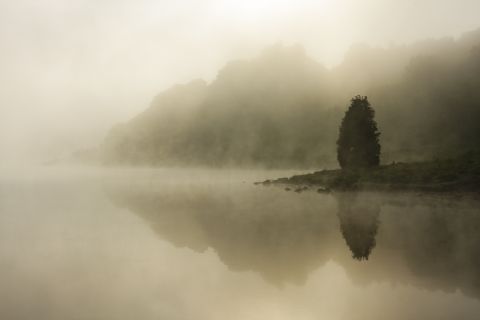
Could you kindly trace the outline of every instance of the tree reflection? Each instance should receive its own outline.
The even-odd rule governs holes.
[[[110,195],[115,204],[128,209],[146,221],[158,237],[178,247],[185,247],[198,252],[212,250],[231,271],[252,271],[260,275],[266,281],[280,287],[288,283],[303,285],[307,280],[309,275],[329,261],[340,264],[354,283],[362,284],[381,281],[412,285],[420,288],[450,292],[460,289],[463,293],[480,298],[480,215],[478,210],[480,203],[479,199],[461,199],[443,196],[384,193],[342,193],[331,195],[320,195],[313,192],[289,193],[273,188],[254,189],[246,187],[238,189],[219,188],[213,189],[199,188],[187,189],[161,188],[155,191],[144,189],[117,190]],[[345,254],[349,249],[352,254]]]
[[[375,238],[378,230],[380,207],[380,203],[374,198],[366,196],[360,196],[356,193],[342,193],[335,195],[338,202],[338,217],[340,221],[340,226],[341,232],[346,242],[352,253],[353,258],[359,260],[367,260],[376,244]]]

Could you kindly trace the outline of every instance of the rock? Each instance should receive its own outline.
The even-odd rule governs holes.
[[[328,188],[320,188],[316,190],[318,191],[316,192],[321,193],[329,193],[332,191]]]

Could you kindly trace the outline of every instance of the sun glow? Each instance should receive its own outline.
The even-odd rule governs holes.
[[[222,1],[215,4],[216,10],[219,15],[244,22],[250,22],[270,17],[294,15],[299,10],[298,1],[288,0],[247,0],[237,1],[231,0],[229,1]],[[324,13],[328,13],[334,9],[336,2],[332,0],[309,0],[305,1],[302,1],[302,8],[310,7],[316,9],[315,12],[319,9]]]

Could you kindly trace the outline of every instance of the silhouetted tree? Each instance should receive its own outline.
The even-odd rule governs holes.
[[[351,104],[349,108],[346,112],[341,124],[339,133],[339,137],[337,141],[337,158],[342,168],[361,168],[378,166],[380,155],[379,132],[374,117],[375,113],[366,97],[356,96],[351,100]]]

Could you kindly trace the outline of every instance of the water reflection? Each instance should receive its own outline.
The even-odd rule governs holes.
[[[367,260],[376,244],[375,238],[377,234],[380,210],[380,205],[379,198],[375,196],[366,197],[361,196],[357,193],[341,193],[334,195],[338,202],[338,216],[340,223],[340,230],[346,242],[352,253],[353,259],[363,260]]]
[[[277,198],[281,193],[262,192],[253,194],[244,190],[216,191],[200,191],[182,190],[155,192],[141,192],[137,191],[117,193],[112,197],[116,203],[127,208],[147,221],[159,237],[179,247],[187,247],[200,253],[209,248],[213,248],[222,261],[232,270],[239,271],[252,270],[261,274],[266,280],[279,286],[287,282],[303,284],[310,272],[327,262],[338,236],[331,226],[335,224],[335,200],[326,198],[325,205],[320,211],[316,205],[304,206],[301,199]]]
[[[265,280],[278,286],[288,283],[305,284],[309,274],[331,260],[341,265],[353,281],[358,284],[383,281],[413,285],[420,288],[453,292],[458,289],[467,294],[480,298],[480,216],[478,199],[394,194],[353,194],[321,195],[312,192],[299,194],[289,193],[272,188],[231,188],[187,190],[173,189],[152,191],[130,190],[117,190],[110,195],[117,205],[127,208],[144,219],[160,238],[180,247],[187,247],[198,252],[212,248],[224,264],[234,271],[252,270],[260,274]]]
[[[231,174],[189,171],[136,170],[125,172],[111,172],[86,178],[83,172],[73,176],[61,174],[0,185],[0,319],[210,319],[373,319],[478,319],[480,314],[479,200],[388,194],[325,195],[314,192],[286,192],[280,188],[255,187],[239,179],[246,179],[244,172]],[[372,213],[368,223],[355,216],[365,211]],[[351,259],[354,252],[370,253],[367,259]],[[373,222],[376,215],[379,223],[375,230]]]

